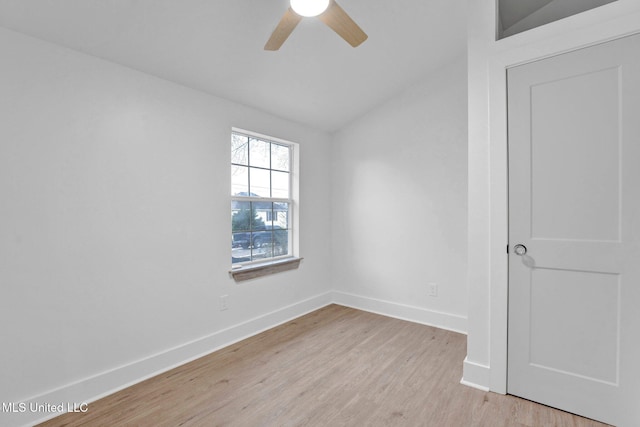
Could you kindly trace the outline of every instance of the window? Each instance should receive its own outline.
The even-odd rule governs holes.
[[[273,138],[234,129],[231,136],[231,243],[232,263],[234,267],[255,263],[284,259],[293,255],[293,209],[294,205],[292,175],[294,144]]]
[[[501,39],[574,15],[611,3],[618,0],[593,0],[588,2],[560,0],[556,1],[546,0],[539,0],[524,2],[521,0],[498,0],[497,39]]]

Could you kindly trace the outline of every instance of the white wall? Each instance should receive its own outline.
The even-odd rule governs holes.
[[[495,42],[495,0],[468,0],[468,38],[469,174],[468,272],[469,294],[467,357],[464,366],[464,382],[482,388],[504,393],[507,385],[507,299],[508,279],[506,246],[508,241],[507,206],[507,165],[506,68],[640,31],[640,3],[636,0],[621,0]]]
[[[337,302],[459,331],[466,331],[466,312],[467,120],[466,59],[462,58],[434,73],[361,118],[335,135],[333,143],[333,250],[334,286]],[[431,281],[438,284],[438,297],[428,297],[428,285]]]
[[[2,294],[0,301],[0,402],[11,402],[84,399],[109,391],[257,331],[328,303],[331,277],[330,240],[330,139],[329,135],[110,63],[9,31],[0,29],[0,279]],[[305,259],[298,270],[238,284],[230,279],[229,144],[232,125],[300,143],[301,157],[301,254]],[[4,426],[40,418],[48,414],[2,415]],[[229,311],[219,312],[219,295],[228,295]]]

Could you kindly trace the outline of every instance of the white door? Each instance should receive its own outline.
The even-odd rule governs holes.
[[[509,277],[508,393],[618,426],[640,426],[640,219],[640,36],[636,35],[520,66],[508,70],[509,156]]]

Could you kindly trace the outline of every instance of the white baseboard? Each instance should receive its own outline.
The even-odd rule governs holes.
[[[90,403],[108,395],[201,357],[227,346],[333,303],[400,319],[466,334],[467,321],[465,317],[387,301],[334,291],[321,294],[217,332],[210,335],[175,347],[149,357],[106,371],[85,379],[33,397],[21,402],[28,409],[31,404],[64,404],[64,413],[75,404]],[[27,410],[23,412],[3,412],[1,425],[9,426],[30,426],[58,416],[61,412],[33,412]],[[471,375],[469,384],[481,389],[482,382],[475,382]],[[467,369],[465,360],[465,377],[462,381],[467,381]]]
[[[67,412],[68,404],[73,408],[73,404],[89,403],[120,390],[206,355],[227,346],[328,305],[332,303],[332,292],[327,292],[272,312],[254,318],[242,323],[190,342],[183,344],[146,358],[110,370],[82,380],[36,396],[22,402],[28,410],[22,412],[4,412],[0,414],[2,419],[0,423],[4,426],[29,426],[59,416],[61,412],[30,412],[30,404],[64,404],[64,412]]]
[[[338,291],[333,291],[333,301],[337,304],[391,317],[436,327],[443,329],[465,334],[467,333],[467,318],[463,316],[430,310],[424,308],[377,299]]]
[[[473,362],[465,358],[463,365],[463,377],[460,382],[461,384],[484,391],[490,391],[490,367],[488,366]]]

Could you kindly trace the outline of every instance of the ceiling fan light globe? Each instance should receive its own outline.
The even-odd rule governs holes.
[[[323,13],[327,8],[329,6],[330,0],[290,0],[291,7],[298,15],[306,17],[312,17],[317,16]]]

